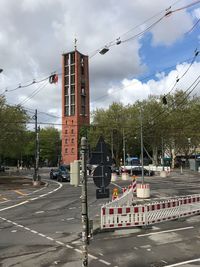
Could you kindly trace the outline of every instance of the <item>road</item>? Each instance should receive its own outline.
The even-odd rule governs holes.
[[[18,266],[37,267],[41,266],[45,267],[54,266],[72,267],[81,266],[81,241],[80,237],[81,227],[81,204],[80,199],[81,187],[74,188],[68,183],[59,183],[48,179],[48,175],[44,173],[41,177],[47,185],[37,189],[25,183],[21,188],[16,187],[12,190],[0,189],[0,222],[1,220],[0,232],[1,236],[0,241],[0,266],[4,267]],[[95,234],[89,245],[89,266],[93,267],[112,266],[138,267],[187,266],[200,266],[200,215],[179,220],[158,224],[148,228],[138,228],[99,233]],[[146,180],[151,184],[151,193],[153,197],[165,197],[178,195],[199,193],[200,186],[199,181],[200,176],[187,173],[181,175],[177,172],[170,177],[164,178],[156,177],[147,177]],[[95,193],[96,188],[93,184],[92,180],[88,180],[88,189],[89,215],[94,221],[95,225],[98,225],[100,218],[100,207],[107,199],[96,200]],[[117,184],[120,188],[129,183],[128,181],[118,181]],[[110,185],[111,189],[116,185]]]

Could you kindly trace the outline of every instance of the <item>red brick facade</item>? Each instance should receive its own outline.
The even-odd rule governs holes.
[[[88,126],[90,121],[89,98],[89,75],[88,60],[88,56],[82,55],[78,50],[69,53],[63,54],[62,59],[62,162],[65,164],[69,164],[75,160],[79,159],[79,131],[82,126]]]

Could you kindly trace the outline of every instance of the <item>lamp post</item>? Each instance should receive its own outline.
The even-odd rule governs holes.
[[[143,148],[143,124],[142,111],[140,107],[140,130],[141,146],[141,159],[142,175],[142,184],[144,184],[144,163]]]

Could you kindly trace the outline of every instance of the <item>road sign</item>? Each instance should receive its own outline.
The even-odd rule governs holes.
[[[105,165],[99,165],[99,166],[95,168],[93,175],[93,179],[96,186],[100,188],[102,188],[106,187],[110,184],[111,178],[111,168]]]
[[[98,164],[110,165],[111,167],[112,163],[112,157],[108,147],[104,140],[102,136],[101,135],[97,143],[95,151],[91,152],[91,157],[89,161],[89,164],[100,165]]]
[[[96,192],[96,198],[98,199],[105,198],[109,198],[109,189],[105,188],[101,188],[103,189],[97,189]]]

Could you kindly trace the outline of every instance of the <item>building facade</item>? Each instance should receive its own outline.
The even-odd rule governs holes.
[[[79,136],[81,127],[85,126],[89,126],[90,121],[89,98],[89,77],[88,56],[83,55],[78,51],[76,50],[62,55],[62,163],[69,164],[75,160],[79,160]]]

